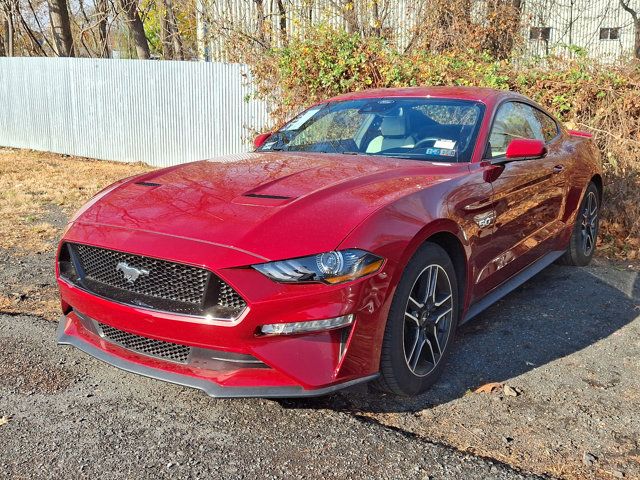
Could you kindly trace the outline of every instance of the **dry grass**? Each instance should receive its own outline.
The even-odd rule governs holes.
[[[6,263],[0,271],[0,312],[11,314],[26,314],[39,316],[51,320],[56,320],[59,314],[59,301],[53,275],[53,258],[56,244],[70,215],[101,189],[119,179],[150,170],[147,165],[100,161],[24,150],[0,149],[0,253],[5,252]]]
[[[57,238],[64,226],[60,221],[60,212],[66,218],[102,188],[119,179],[150,170],[147,165],[100,161],[24,150],[0,149],[0,248],[14,249],[18,252],[43,253],[51,249],[51,242]]]

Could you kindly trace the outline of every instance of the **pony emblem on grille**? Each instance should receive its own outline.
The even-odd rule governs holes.
[[[119,262],[116,267],[116,271],[121,271],[123,274],[125,279],[128,283],[132,284],[142,275],[148,275],[150,271],[143,269],[138,269],[134,267],[130,266],[125,262]]]

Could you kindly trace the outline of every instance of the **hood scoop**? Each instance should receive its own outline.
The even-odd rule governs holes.
[[[275,207],[287,204],[296,199],[298,197],[291,196],[263,193],[248,192],[236,197],[233,201],[233,203],[239,204],[259,206]]]
[[[275,199],[280,200],[288,200],[294,198],[289,196],[273,195],[267,194],[251,193],[247,193],[243,195],[246,197],[255,198]]]
[[[151,187],[157,187],[162,185],[163,184],[153,182],[141,181],[137,182],[134,183],[137,185]]]

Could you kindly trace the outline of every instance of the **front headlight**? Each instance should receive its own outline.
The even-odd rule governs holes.
[[[330,284],[336,284],[353,280],[378,271],[384,263],[384,259],[366,251],[355,249],[347,249],[339,251],[333,251],[311,256],[253,265],[253,268],[275,281],[286,283],[309,282],[322,282]]]

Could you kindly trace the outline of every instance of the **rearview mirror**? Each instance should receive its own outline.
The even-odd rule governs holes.
[[[261,147],[272,134],[272,132],[265,132],[267,133],[263,133],[256,136],[253,143],[254,149],[257,149]]]
[[[522,160],[535,159],[544,157],[547,153],[547,149],[545,144],[542,140],[526,139],[519,138],[513,140],[508,144],[505,156],[507,161]]]

